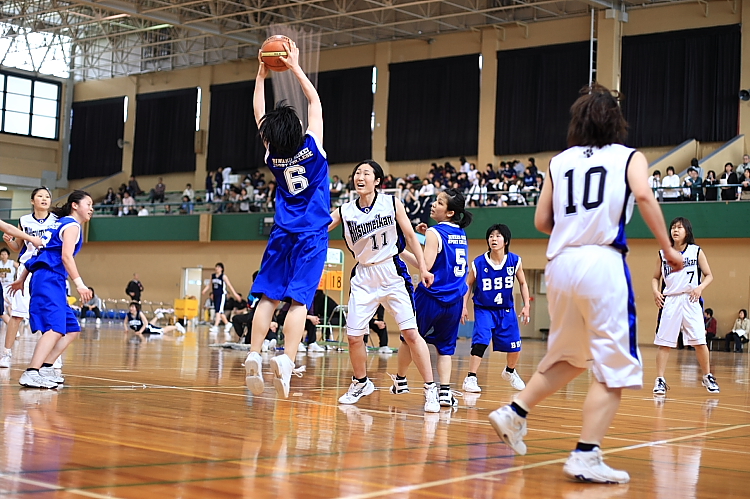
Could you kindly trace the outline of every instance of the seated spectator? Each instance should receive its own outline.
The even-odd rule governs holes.
[[[532,169],[528,167],[524,169],[523,180],[524,187],[530,188],[534,186],[536,182],[536,179],[535,174],[530,170]]]
[[[508,205],[527,205],[525,197],[521,194],[524,184],[523,180],[519,179],[515,181],[517,182],[510,183],[508,187]]]
[[[332,180],[329,185],[330,196],[332,204],[339,200],[344,191],[345,187],[343,183],[337,175],[333,175]]]
[[[744,174],[741,181],[741,185],[740,200],[750,200],[750,168],[744,170]]]
[[[159,177],[157,183],[154,188],[150,191],[148,200],[152,203],[157,202],[163,203],[165,200],[165,195],[166,187],[163,182],[163,178]]]
[[[462,173],[468,173],[470,170],[470,165],[466,159],[465,157],[461,156],[459,159],[459,171]]]
[[[126,184],[124,183],[122,183],[118,189],[118,194],[121,199],[122,199],[123,195],[128,189]]]
[[[117,215],[117,209],[115,205],[119,204],[119,201],[117,193],[116,194],[111,186],[107,191],[103,200],[102,201],[102,205],[109,206],[113,207],[110,209],[105,207],[102,211],[107,212],[105,211],[110,211],[112,215]]]
[[[648,178],[648,182],[649,186],[652,190],[656,199],[662,201],[663,199],[661,187],[661,172],[658,170],[654,170],[653,174]]]
[[[396,183],[394,178],[393,175],[389,174],[384,178],[382,186],[385,189],[392,189],[396,187]]]
[[[131,175],[128,183],[127,190],[133,198],[144,193],[140,188],[137,181],[133,175]]]
[[[493,165],[489,162],[486,166],[485,172],[484,173],[484,177],[489,181],[497,178],[497,174],[494,170]]]
[[[418,193],[420,198],[425,198],[430,197],[435,195],[435,191],[434,186],[430,183],[429,179],[425,179],[422,181],[422,185]]]
[[[715,171],[709,170],[703,184],[705,188],[705,201],[716,201],[718,198],[718,188],[719,180],[717,179]]]
[[[436,195],[441,192],[445,191],[446,187],[442,185],[441,181],[436,179],[433,183]]]
[[[706,336],[707,340],[709,340],[716,337],[717,327],[717,322],[713,315],[713,310],[710,308],[706,308],[703,313],[706,332]]]
[[[183,196],[182,199],[182,203],[179,210],[180,214],[192,214],[193,212],[193,208],[194,204],[189,200],[191,199],[187,196]]]
[[[185,189],[182,194],[184,196],[188,196],[192,202],[195,200],[195,192],[192,187],[191,183],[187,183]]]
[[[735,173],[737,174],[739,180],[740,179],[744,177],[744,171],[750,168],[750,155],[746,154],[743,157],[742,163],[737,166]]]
[[[467,206],[477,207],[486,205],[487,201],[487,189],[486,180],[482,177],[475,180],[472,186],[469,190],[467,198],[469,202]]]
[[[680,186],[680,178],[675,174],[675,170],[673,166],[667,166],[666,175],[662,181],[661,185],[663,189],[662,197],[664,202],[670,202],[679,201],[681,193],[679,188]]]
[[[730,350],[729,342],[734,340],[734,352],[742,352],[742,344],[747,343],[750,338],[750,319],[748,318],[746,309],[741,309],[738,314],[738,316],[731,331],[726,336],[727,343],[726,344],[726,351]]]
[[[167,205],[164,206],[164,215],[171,215],[176,214],[174,213],[176,212],[172,211],[171,206],[167,204]]]
[[[721,200],[726,201],[732,201],[737,199],[737,186],[732,184],[738,184],[739,180],[736,174],[733,170],[734,168],[732,162],[725,163],[725,169],[719,180],[720,185],[724,185],[721,189]]]
[[[228,189],[227,199],[227,203],[225,211],[229,213],[235,213],[240,211],[240,195],[237,191],[233,186],[232,188]]]
[[[531,172],[535,177],[538,172],[538,169],[535,163],[535,158],[531,157],[529,157],[527,166]]]
[[[689,200],[694,201],[703,201],[704,199],[702,180],[697,170],[692,165],[688,170],[688,174],[683,183],[688,193]]]
[[[702,178],[704,177],[704,172],[702,167],[701,167],[697,158],[692,158],[691,161],[690,167],[694,168],[698,173],[698,176]]]
[[[134,216],[137,214],[135,202],[134,198],[133,198],[128,190],[123,194],[122,205],[122,210],[121,212],[123,216]]]
[[[149,213],[148,209],[144,206],[140,206],[140,208],[137,214],[137,216],[141,217],[145,216],[149,216],[150,213]]]
[[[510,180],[516,176],[516,172],[513,168],[511,163],[501,162],[501,173],[502,177],[506,180]]]
[[[240,192],[239,199],[239,211],[244,213],[251,212],[251,198],[246,188],[242,188]]]
[[[472,184],[477,177],[478,179],[479,173],[477,169],[476,164],[472,163],[470,163],[470,168],[468,172],[465,173],[467,173],[467,177],[469,180]]]
[[[102,304],[101,300],[95,293],[94,289],[91,287],[87,288],[91,291],[92,297],[89,301],[82,305],[80,313],[82,323],[86,323],[86,316],[88,311],[91,311],[95,315],[97,325],[101,323],[101,312]]]

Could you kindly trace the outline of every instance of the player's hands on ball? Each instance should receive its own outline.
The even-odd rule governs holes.
[[[663,308],[664,302],[664,295],[660,292],[656,291],[658,292],[654,292],[654,295],[655,303],[659,309]]]
[[[299,66],[299,49],[294,41],[289,40],[284,42],[285,49],[289,55],[285,57],[281,56],[278,58],[290,69],[294,69]]]
[[[425,235],[428,227],[426,223],[420,223],[415,227],[415,231],[423,235]]]
[[[77,290],[83,302],[87,302],[92,299],[93,295],[90,289],[86,287],[78,287]]]
[[[258,78],[266,78],[269,72],[268,68],[264,63],[262,59],[262,52],[263,51],[259,50],[258,55],[259,64],[258,73]]]

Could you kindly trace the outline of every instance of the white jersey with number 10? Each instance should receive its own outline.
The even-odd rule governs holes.
[[[604,246],[610,245],[623,252],[627,251],[625,227],[632,214],[634,200],[627,179],[627,167],[635,150],[615,143],[601,148],[580,146],[570,148],[551,159],[548,180],[554,185],[553,198],[554,225],[547,250],[547,258],[551,260],[566,248],[591,245]]]

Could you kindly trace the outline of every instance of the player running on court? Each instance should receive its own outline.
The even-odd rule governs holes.
[[[643,373],[636,333],[635,299],[625,258],[627,250],[624,226],[632,214],[633,196],[637,200],[642,217],[657,239],[668,262],[676,269],[682,268],[682,256],[671,247],[660,208],[647,182],[648,164],[643,154],[623,145],[627,128],[618,101],[619,95],[597,84],[585,88],[571,108],[571,119],[568,131],[568,149],[551,159],[548,180],[544,183],[535,214],[535,228],[550,235],[545,275],[551,323],[547,352],[524,390],[517,394],[513,403],[490,413],[490,422],[502,439],[518,454],[525,454],[526,416],[538,403],[556,392],[590,367],[594,376],[582,409],[582,428],[578,444],[565,463],[563,470],[568,477],[588,482],[625,483],[630,480],[627,472],[610,468],[602,460],[601,443],[618,409],[623,388],[641,389]]]
[[[84,283],[78,272],[74,257],[80,250],[83,244],[82,224],[90,220],[93,213],[93,200],[87,192],[76,190],[70,194],[65,206],[51,210],[59,218],[43,235],[44,247],[37,250],[27,262],[25,268],[12,287],[17,292],[23,290],[27,277],[31,273],[30,321],[32,332],[40,331],[42,336],[37,343],[29,366],[18,381],[22,386],[42,388],[55,388],[64,382],[64,378],[53,371],[53,363],[78,336],[81,329],[77,318],[67,301],[66,285],[68,276],[72,278],[83,302],[91,300],[92,292]]]
[[[29,318],[29,305],[30,295],[28,287],[30,279],[26,279],[24,293],[6,293],[4,297],[6,304],[6,313],[9,317],[6,333],[4,350],[0,355],[0,367],[11,367],[12,348],[22,321]],[[51,193],[45,186],[33,190],[31,194],[32,213],[23,215],[19,218],[19,229],[30,236],[41,237],[48,228],[57,220],[56,216],[49,211],[51,200]],[[18,260],[19,266],[16,276],[22,273],[24,265],[34,252],[34,245],[27,241],[16,238],[7,233],[2,237],[12,250],[19,252]],[[57,362],[62,362],[59,358]]]
[[[511,231],[505,224],[495,224],[488,228],[486,235],[488,251],[478,257],[472,262],[467,279],[468,289],[463,300],[462,323],[468,319],[467,305],[469,297],[473,291],[474,312],[475,318],[469,367],[469,372],[463,383],[463,389],[468,392],[479,393],[481,389],[478,384],[477,371],[491,339],[494,351],[506,352],[506,366],[501,377],[508,381],[515,390],[522,390],[525,386],[516,369],[521,349],[521,339],[518,321],[515,310],[513,293],[515,279],[519,282],[523,305],[520,317],[524,323],[529,323],[530,303],[529,291],[520,256],[509,251],[511,240]]]
[[[202,294],[212,293],[212,302],[214,306],[214,313],[215,323],[210,332],[215,333],[219,331],[219,324],[222,320],[225,325],[225,334],[231,330],[232,324],[228,319],[224,311],[226,301],[227,289],[231,292],[237,301],[241,301],[241,298],[232,285],[225,273],[225,269],[223,263],[217,263],[215,266],[215,272],[212,273],[210,282],[204,287]]]
[[[654,343],[659,347],[656,358],[657,375],[653,390],[654,395],[665,395],[668,387],[664,376],[667,362],[671,349],[676,347],[679,333],[682,328],[686,345],[695,347],[696,357],[703,373],[702,383],[709,393],[719,393],[720,389],[710,369],[709,352],[706,343],[706,337],[701,298],[702,291],[714,280],[705,253],[695,242],[690,221],[682,216],[671,221],[669,236],[673,248],[682,254],[683,269],[674,269],[665,258],[664,252],[660,251],[652,282],[652,288],[656,304],[660,309],[658,327]]]
[[[305,133],[295,110],[282,102],[266,114],[265,104],[264,81],[269,72],[259,56],[259,68],[254,91],[254,112],[260,135],[267,148],[265,160],[277,183],[274,223],[258,274],[250,293],[261,297],[253,317],[251,350],[245,362],[246,383],[251,392],[259,396],[264,390],[260,352],[275,311],[280,301],[285,300],[291,302],[284,324],[285,346],[284,355],[275,356],[270,361],[277,395],[287,399],[295,356],[303,335],[308,308],[312,306],[314,295],[324,268],[328,244],[328,226],[331,221],[327,158],[323,147],[323,119],[321,103],[316,90],[299,65],[299,50],[291,40],[286,45],[288,57],[280,57],[299,82],[308,102],[308,128]]]
[[[457,407],[457,401],[450,387],[452,360],[455,351],[462,311],[462,298],[467,288],[465,276],[467,270],[468,244],[464,229],[472,222],[472,214],[465,209],[465,197],[453,188],[439,193],[431,208],[431,218],[439,223],[429,229],[425,223],[418,225],[416,230],[426,235],[424,254],[426,266],[434,276],[434,281],[429,288],[419,283],[414,294],[418,330],[428,344],[434,344],[437,352],[437,370],[440,383],[439,392],[439,405],[445,407]],[[398,369],[391,392],[397,394],[409,392],[406,373],[412,359],[408,343],[402,342],[398,352]],[[405,261],[416,268],[418,262],[413,254],[405,251],[403,255]]]
[[[424,379],[425,412],[439,412],[438,389],[434,382],[428,347],[418,330],[412,298],[412,283],[406,266],[399,256],[407,243],[416,258],[422,284],[429,286],[433,280],[433,276],[427,269],[422,250],[401,201],[391,195],[375,191],[385,177],[379,164],[369,159],[357,165],[353,173],[353,181],[359,198],[344,204],[332,213],[332,220],[329,231],[341,224],[347,246],[357,261],[352,273],[347,318],[347,332],[350,359],[354,372],[349,390],[338,399],[341,404],[354,404],[362,397],[370,394],[376,389],[367,375],[367,350],[362,337],[369,331],[369,322],[381,303],[394,317],[417,368]]]

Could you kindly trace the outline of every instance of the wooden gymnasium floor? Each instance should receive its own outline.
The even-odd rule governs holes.
[[[632,483],[620,486],[583,484],[567,481],[561,474],[562,463],[575,443],[580,426],[580,410],[590,377],[584,375],[539,407],[529,418],[528,455],[516,457],[500,442],[486,420],[489,412],[509,400],[513,392],[499,377],[504,361],[495,353],[480,369],[481,397],[462,397],[458,411],[424,414],[416,369],[410,371],[413,393],[402,396],[389,395],[387,372],[396,372],[396,356],[369,355],[369,366],[378,390],[354,407],[342,407],[335,400],[347,388],[350,372],[347,353],[334,352],[300,357],[308,372],[301,378],[294,378],[289,400],[278,400],[270,386],[261,397],[252,397],[244,386],[243,352],[209,347],[213,339],[204,328],[180,338],[168,337],[133,344],[117,325],[86,327],[83,337],[72,346],[65,359],[66,386],[56,391],[21,389],[16,382],[36,340],[27,332],[17,344],[13,369],[0,369],[0,495],[5,497],[182,498],[238,497],[463,498],[698,498],[750,497],[750,430],[748,354],[712,352],[713,370],[723,391],[717,396],[702,389],[693,351],[674,351],[670,359],[667,380],[671,388],[663,403],[652,398],[655,348],[643,347],[647,388],[627,392],[605,444],[609,464],[630,471]],[[546,349],[543,342],[527,341],[519,370],[526,379]],[[463,339],[454,364],[454,380],[462,379],[467,369],[468,343]]]

